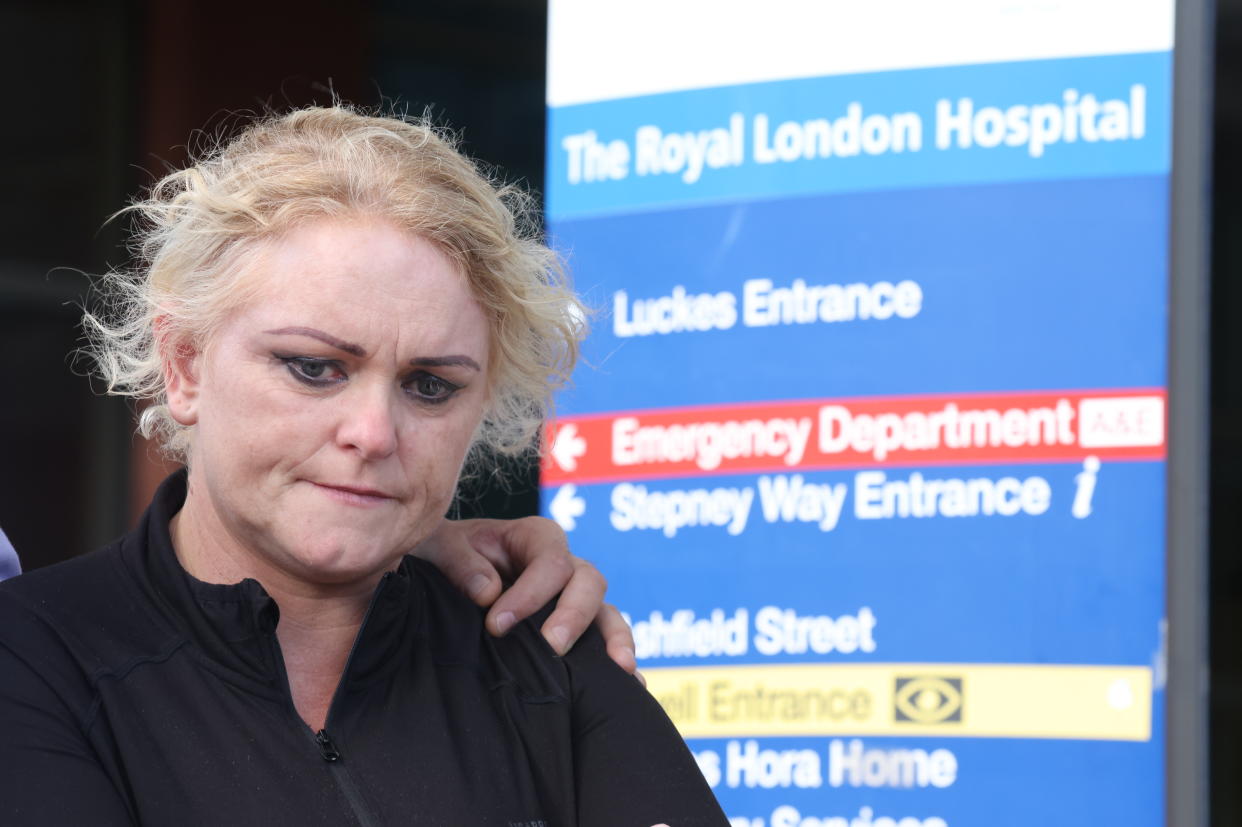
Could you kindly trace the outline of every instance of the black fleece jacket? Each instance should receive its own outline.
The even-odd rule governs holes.
[[[727,823],[691,756],[656,702],[608,658],[598,632],[590,631],[565,658],[557,658],[537,632],[538,617],[498,640],[485,633],[481,612],[430,566],[410,556],[379,584],[321,732],[312,732],[294,710],[275,632],[279,609],[255,580],[221,586],[197,581],[180,568],[167,525],[185,499],[185,478],[180,472],[165,482],[136,530],[103,550],[0,583],[0,823],[7,825],[498,825],[505,827],[720,825]]]

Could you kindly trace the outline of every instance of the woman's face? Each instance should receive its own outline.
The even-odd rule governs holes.
[[[191,459],[191,497],[208,496],[211,508],[233,545],[298,578],[312,582],[345,583],[384,570],[432,531],[450,504],[463,459],[482,416],[487,395],[489,326],[457,266],[433,245],[381,221],[325,219],[302,227],[261,248],[246,276],[258,291],[227,320],[169,389],[170,407],[178,420],[195,426]]]

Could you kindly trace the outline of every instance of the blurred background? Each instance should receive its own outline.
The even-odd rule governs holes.
[[[535,0],[372,0],[347,4],[314,0],[257,2],[168,0],[47,0],[40,2],[0,2],[1,64],[10,101],[4,120],[0,166],[6,184],[0,197],[0,349],[6,369],[0,393],[0,523],[30,570],[99,546],[128,528],[167,469],[152,446],[132,434],[133,411],[124,403],[99,395],[71,356],[80,345],[79,310],[90,298],[93,275],[126,263],[125,221],[104,222],[136,192],[183,159],[197,129],[213,135],[237,125],[240,114],[340,98],[364,105],[387,103],[432,115],[463,133],[467,150],[538,192],[543,176],[546,7]],[[1212,823],[1242,825],[1242,790],[1232,779],[1242,766],[1235,743],[1242,728],[1242,656],[1233,640],[1242,604],[1242,388],[1237,367],[1242,363],[1242,235],[1242,161],[1232,153],[1242,134],[1242,0],[1219,0],[1216,6],[1212,259],[1212,466],[1210,590],[1212,695]],[[537,512],[536,469],[530,466],[509,490],[481,485],[463,497],[462,515],[519,516]]]

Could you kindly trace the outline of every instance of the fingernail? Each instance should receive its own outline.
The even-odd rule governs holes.
[[[638,680],[645,689],[647,686],[647,682],[645,678],[641,672],[636,670],[634,675]]]
[[[486,575],[479,573],[470,578],[467,584],[467,593],[470,598],[477,599],[490,583],[490,579]]]
[[[516,618],[512,612],[503,612],[496,617],[495,624],[499,634],[505,634],[514,625]]]
[[[548,633],[548,638],[554,649],[557,653],[563,655],[568,650],[569,634],[567,630],[563,627],[558,626],[551,629]]]

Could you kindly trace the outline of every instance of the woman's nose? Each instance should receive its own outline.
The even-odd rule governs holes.
[[[376,386],[357,388],[354,393],[344,394],[340,400],[343,407],[341,422],[337,432],[337,442],[343,449],[355,451],[366,460],[380,459],[395,453],[397,446],[397,426],[393,408],[395,402],[389,390]]]

